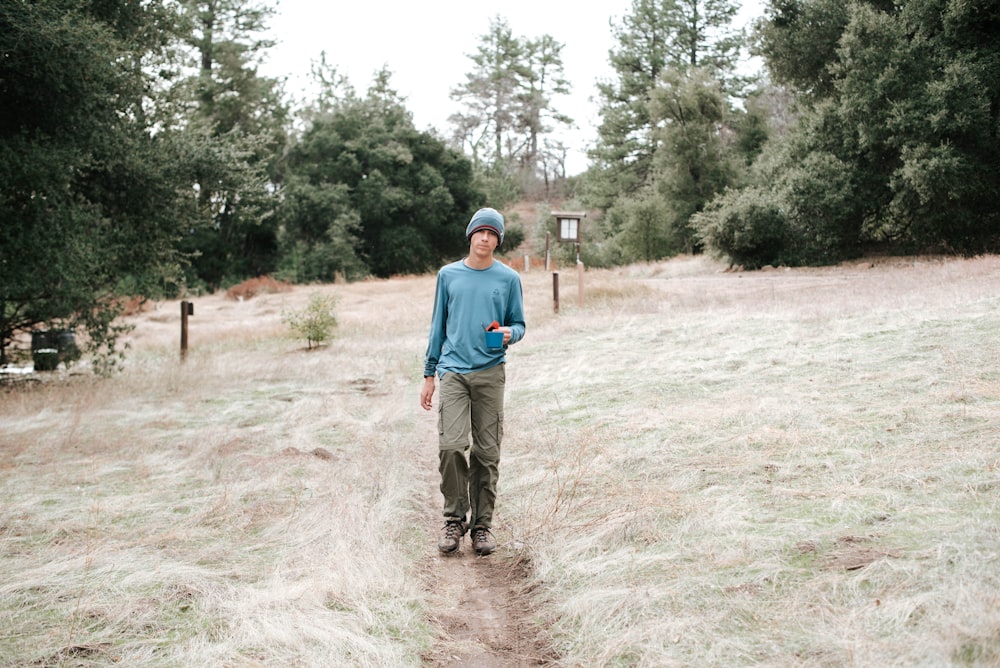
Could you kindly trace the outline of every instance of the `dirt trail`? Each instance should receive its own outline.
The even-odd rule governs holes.
[[[470,536],[464,537],[457,552],[445,555],[438,551],[436,543],[443,520],[440,515],[441,503],[436,469],[437,443],[429,439],[422,448],[429,463],[425,489],[428,522],[433,522],[432,540],[428,545],[420,567],[432,612],[428,622],[439,631],[432,646],[423,657],[423,665],[433,667],[477,666],[487,668],[508,668],[528,666],[552,665],[556,660],[529,596],[525,565],[521,558],[505,544],[503,526],[495,527],[498,549],[489,556],[479,557],[472,548]],[[436,431],[432,422],[426,433],[433,435]]]

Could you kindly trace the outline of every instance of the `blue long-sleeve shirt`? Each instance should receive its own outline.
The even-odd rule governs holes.
[[[490,368],[505,361],[506,348],[499,350],[487,349],[484,331],[494,320],[511,329],[510,345],[523,338],[526,328],[524,316],[522,287],[518,273],[497,260],[489,268],[480,270],[468,267],[462,260],[443,266],[438,273],[435,296],[425,360],[424,376],[440,375],[445,372],[466,373]]]

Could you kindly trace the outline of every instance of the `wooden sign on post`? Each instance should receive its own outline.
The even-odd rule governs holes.
[[[581,240],[581,220],[586,217],[586,212],[582,211],[578,212],[570,211],[553,211],[551,215],[555,217],[557,221],[558,242],[566,242],[579,244]]]
[[[586,217],[586,211],[553,211],[551,215],[556,218],[557,226],[558,241],[562,243],[573,243],[576,247],[576,259],[578,278],[578,305],[582,307],[584,299],[583,280],[584,267],[580,257],[581,234],[581,220]]]

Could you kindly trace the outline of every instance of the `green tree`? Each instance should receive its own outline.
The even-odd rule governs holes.
[[[723,85],[724,89],[731,93],[737,92],[743,85],[742,79],[734,74],[746,38],[742,30],[733,29],[732,23],[739,9],[739,4],[730,0],[677,0],[676,7],[678,27],[670,44],[671,63],[685,63],[691,67],[702,68],[713,72]]]
[[[179,0],[178,47],[171,89],[164,97],[172,103],[161,105],[160,123],[189,135],[188,142],[199,158],[192,195],[196,200],[202,221],[191,228],[181,247],[191,256],[192,279],[216,288],[226,282],[272,272],[277,260],[277,227],[272,182],[280,179],[278,160],[286,141],[288,111],[279,81],[257,75],[257,66],[274,42],[263,37],[274,8],[261,2],[242,0]]]
[[[772,136],[781,136],[786,134],[793,114],[788,106],[789,97],[786,90],[776,87],[762,79],[757,86],[749,90],[743,101],[743,109],[730,109],[730,121],[726,124],[735,134],[732,144],[734,151],[733,158],[747,167],[751,166]]]
[[[668,44],[677,30],[676,5],[673,1],[634,0],[630,11],[611,29],[617,45],[609,53],[609,61],[617,78],[597,82],[601,121],[597,129],[597,141],[588,154],[593,163],[585,179],[588,204],[604,209],[610,208],[618,197],[631,195],[647,185],[656,145],[648,104],[649,95],[656,85],[662,70],[673,62]]]
[[[662,73],[660,85],[652,91],[650,105],[651,116],[657,129],[658,147],[654,157],[655,191],[663,201],[668,214],[660,222],[672,243],[665,249],[664,256],[682,251],[690,253],[701,249],[699,240],[690,224],[692,216],[703,209],[706,203],[736,180],[736,170],[731,150],[724,140],[724,133],[732,112],[719,82],[710,68],[695,67],[682,70],[670,67]]]
[[[765,11],[765,17],[754,26],[754,52],[764,58],[774,79],[791,86],[801,93],[819,99],[831,95],[834,87],[830,66],[835,62],[838,43],[849,19],[848,3],[838,0],[772,0]]]
[[[410,113],[390,84],[390,72],[381,70],[364,98],[331,75],[324,78],[330,84],[309,114],[308,126],[289,152],[282,218],[282,247],[325,258],[325,269],[314,277],[328,280],[330,270],[354,276],[364,271],[379,276],[423,273],[460,254],[466,246],[462,232],[469,217],[484,201],[484,194],[475,187],[471,162],[438,137],[415,129]]]
[[[750,159],[747,155],[760,150],[762,125],[749,122],[756,117],[736,106],[737,96],[746,95],[747,81],[735,74],[744,34],[730,26],[738,6],[726,0],[633,1],[632,10],[615,29],[618,47],[609,54],[618,78],[599,84],[602,118],[597,142],[589,154],[593,161],[583,180],[584,203],[607,211],[605,233],[622,244],[622,259],[644,258],[651,250],[659,257],[700,250],[700,238],[690,224],[691,216],[702,210],[709,200],[727,187],[735,185]],[[649,229],[654,211],[661,230],[655,235],[635,231]]]
[[[325,124],[349,102],[357,102],[355,92],[348,80],[327,64],[325,54],[321,54],[319,62],[312,65],[312,78],[318,92],[310,104],[299,112],[307,131],[290,146],[288,166],[281,189],[282,204],[279,209],[279,273],[283,278],[297,283],[330,282],[343,278],[350,280],[363,277],[368,271],[360,255],[360,217],[351,200],[349,186],[336,180],[338,176],[327,161]]]
[[[363,277],[368,271],[359,255],[361,222],[358,214],[351,204],[349,189],[346,184],[325,182],[294,170],[305,154],[296,151],[294,164],[283,188],[283,203],[280,210],[279,247],[280,251],[279,272],[282,278],[298,283],[321,282],[332,282],[341,277],[349,280]]]
[[[551,178],[550,165],[558,170],[560,163],[560,147],[556,144],[546,146],[545,139],[557,126],[571,126],[574,120],[555,108],[555,97],[569,93],[570,85],[564,74],[561,52],[564,46],[548,35],[535,39],[517,38],[505,19],[497,17],[490,22],[489,32],[482,36],[477,52],[469,56],[475,68],[466,75],[466,81],[452,90],[451,98],[463,105],[463,110],[449,117],[455,131],[454,137],[471,155],[476,171],[501,181],[521,175],[534,179],[541,169],[544,179]]]
[[[452,90],[451,98],[462,105],[462,110],[449,118],[456,130],[456,136],[471,155],[474,167],[479,170],[501,164],[511,164],[514,153],[521,143],[516,132],[520,80],[528,75],[523,42],[514,36],[512,30],[505,19],[497,17],[490,21],[489,32],[481,37],[481,41],[476,53],[469,55],[475,66],[474,70],[466,75],[466,81]]]
[[[734,73],[742,43],[742,34],[730,27],[738,5],[727,0],[634,0],[630,10],[612,30],[617,45],[609,53],[609,61],[615,73],[615,78],[598,83],[601,122],[598,128],[597,141],[589,153],[592,163],[584,181],[588,204],[604,209],[610,208],[619,197],[628,197],[651,184],[654,167],[653,157],[659,146],[655,124],[648,103],[665,69],[707,68],[729,93],[741,87]]]
[[[184,221],[176,192],[185,179],[183,151],[170,137],[147,126],[143,106],[149,83],[142,73],[143,57],[158,45],[155,38],[165,17],[159,7],[114,0],[96,4],[56,0],[44,3],[8,2],[0,5],[0,140],[0,269],[0,361],[7,362],[7,346],[16,334],[41,325],[87,331],[86,344],[100,370],[113,365],[115,359],[117,299],[127,277],[134,286],[150,285],[176,269],[177,259],[173,244]]]
[[[903,252],[945,250],[973,253],[1000,247],[1000,215],[995,203],[1000,192],[998,129],[1000,113],[1000,65],[993,39],[1000,24],[1000,14],[994,2],[954,0],[911,0],[905,3],[857,2],[841,8],[823,0],[772,3],[770,24],[758,26],[769,68],[780,81],[803,91],[797,123],[783,139],[764,149],[754,170],[756,190],[770,193],[785,218],[781,252],[770,260],[796,264],[828,263],[852,256],[871,246]],[[717,215],[736,216],[735,208],[722,206],[699,219],[703,228],[718,227]],[[808,52],[813,43],[823,45],[815,55]]]
[[[626,262],[649,262],[677,253],[678,242],[663,222],[673,216],[664,199],[653,193],[640,193],[639,195],[626,199],[614,210],[614,214],[623,218],[617,240],[622,253],[622,260]]]
[[[555,130],[555,125],[570,127],[574,122],[572,118],[556,110],[553,105],[555,96],[570,94],[571,87],[564,75],[561,53],[564,46],[547,34],[535,40],[525,40],[525,47],[528,69],[519,94],[518,125],[525,136],[525,149],[519,158],[522,169],[535,175],[540,169],[547,185],[552,178],[559,176],[565,177],[565,152],[560,142],[546,142],[545,136]]]
[[[913,0],[890,12],[866,4],[853,7],[850,22],[841,39],[838,59],[832,68],[836,78],[836,105],[845,126],[852,129],[847,145],[839,147],[838,155],[861,173],[863,192],[884,192],[870,218],[874,224],[864,230],[872,241],[889,241],[918,249],[941,247],[974,253],[997,245],[1000,228],[997,199],[1000,194],[1000,138],[1000,61],[994,39],[1000,28],[1000,8],[994,2],[953,0]]]
[[[289,326],[293,333],[307,341],[307,349],[312,349],[314,345],[321,345],[330,339],[337,324],[334,308],[336,304],[336,298],[331,295],[324,295],[320,293],[315,293],[310,296],[309,304],[301,310],[287,312],[283,314],[283,322]]]

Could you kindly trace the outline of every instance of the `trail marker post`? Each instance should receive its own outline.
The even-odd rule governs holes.
[[[559,313],[559,274],[557,271],[552,273],[553,283],[553,291],[554,313]]]
[[[556,218],[558,239],[559,243],[574,243],[576,251],[576,260],[578,279],[578,305],[582,307],[584,300],[584,289],[583,285],[584,267],[580,257],[581,235],[581,220],[586,217],[586,211],[554,211],[550,214]]]
[[[188,317],[194,315],[194,307],[193,302],[181,301],[181,324],[180,347],[180,353],[181,361],[185,361],[188,345]]]

